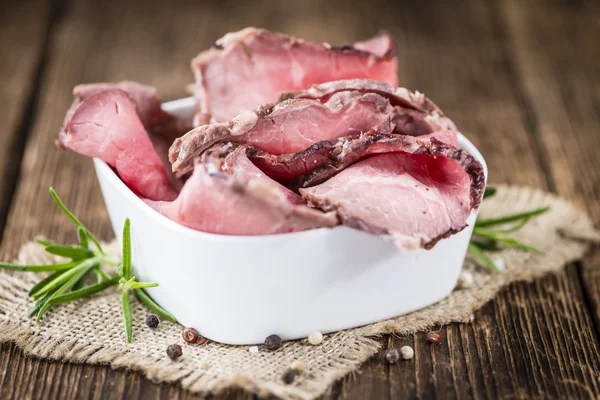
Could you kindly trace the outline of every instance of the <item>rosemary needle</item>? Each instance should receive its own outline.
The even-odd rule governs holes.
[[[88,236],[86,230],[80,226],[78,226],[77,231],[78,239],[81,247],[87,249],[89,248]]]
[[[123,290],[121,294],[121,303],[122,315],[125,327],[125,335],[127,343],[131,342],[132,336],[132,316],[130,307],[129,294],[129,290]]]
[[[105,254],[99,242],[83,224],[74,215],[66,206],[62,201],[54,189],[50,187],[49,191],[55,202],[68,218],[79,227],[85,231],[87,235],[94,243],[98,249],[99,252],[104,255]]]
[[[55,279],[60,275],[66,271],[64,270],[57,270],[39,282],[35,285],[29,290],[28,295],[31,296],[35,293],[40,289]]]
[[[116,276],[103,282],[81,288],[82,289],[77,290],[57,296],[50,301],[51,304],[58,304],[65,303],[85,298],[90,296],[118,283],[120,277]]]
[[[475,244],[470,242],[468,247],[471,252],[482,261],[484,262],[484,264],[494,271],[499,272],[500,271],[494,261],[486,254]]]
[[[478,220],[475,225],[477,227],[484,227],[518,221],[525,218],[530,217],[530,218],[535,216],[540,215],[550,210],[550,207],[545,207],[519,213],[512,214],[497,218]]]
[[[157,315],[162,318],[173,322],[177,322],[177,320],[174,316],[154,302],[154,301],[144,290],[140,289],[135,289],[134,292],[137,298],[148,308]]]
[[[123,273],[123,277],[128,281],[131,277],[131,243],[130,222],[129,218],[127,218],[124,225],[122,239],[122,257]]]
[[[5,263],[0,263],[0,268],[18,271],[37,272],[55,271],[66,270],[70,269],[74,267],[80,263],[80,261],[71,261],[73,262],[62,263],[43,265],[24,265]]]
[[[69,246],[63,245],[53,244],[45,247],[45,251],[51,254],[75,260],[85,259],[86,258],[93,257],[94,255],[93,251],[87,249],[80,246]]]

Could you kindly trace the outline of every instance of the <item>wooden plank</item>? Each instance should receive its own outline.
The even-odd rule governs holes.
[[[0,243],[18,177],[21,158],[27,138],[29,120],[35,107],[35,95],[44,54],[44,39],[50,20],[50,3],[42,0],[0,3],[0,74],[2,81],[0,88],[0,120],[2,124],[0,131]]]
[[[589,212],[597,227],[600,227],[600,158],[597,151],[598,140],[600,135],[600,50],[596,38],[600,36],[600,26],[598,22],[600,7],[599,2],[533,1],[506,1],[502,10],[505,17],[515,60],[522,78],[528,101],[537,116],[537,128],[535,134],[540,151],[550,160],[548,174],[559,194],[574,201]],[[582,264],[582,279],[589,302],[594,314],[597,332],[600,332],[600,253],[597,248]]]

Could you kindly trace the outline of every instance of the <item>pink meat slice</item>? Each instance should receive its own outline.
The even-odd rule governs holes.
[[[394,115],[393,120],[396,126],[396,133],[418,136],[442,130],[456,130],[455,124],[443,114],[442,110],[423,94],[419,92],[412,92],[405,88],[397,87],[385,82],[363,79],[349,79],[347,80],[340,80],[314,85],[308,89],[300,91],[283,93],[280,97],[280,101],[296,98],[314,99],[324,102],[335,94],[346,91],[358,91],[366,93],[376,93],[388,99],[394,108]]]
[[[123,81],[116,83],[101,83],[81,84],[76,86],[73,90],[74,100],[65,117],[63,128],[66,128],[68,122],[79,105],[84,101],[90,97],[105,91],[116,89],[121,90],[127,93],[135,103],[137,113],[145,128],[150,131],[156,131],[165,124],[172,124],[176,121],[174,117],[162,110],[160,100],[154,87],[147,86],[133,81]]]
[[[387,151],[383,144],[388,144],[395,149],[402,147],[411,149],[419,143],[414,137],[393,134],[393,124],[384,122],[364,134],[343,137],[319,142],[298,153],[279,155],[273,155],[252,147],[248,147],[248,156],[263,172],[274,179],[282,182],[287,186],[294,189],[314,185],[320,183],[349,165],[371,155]],[[454,131],[441,131],[419,137],[419,141],[424,141],[435,138],[442,142],[452,146],[456,145],[456,136]]]
[[[249,145],[274,155],[299,152],[319,141],[368,131],[379,123],[390,120],[393,110],[388,100],[378,94],[356,92],[337,92],[324,103],[311,99],[289,99],[273,106],[267,106],[243,113],[226,123],[218,123],[197,127],[182,137],[175,140],[170,150],[170,160],[173,166],[173,171],[184,171],[191,166],[194,158],[216,143],[223,142],[232,142]]]
[[[212,233],[235,235],[260,235],[293,232],[322,227],[331,227],[339,224],[335,213],[324,213],[319,210],[309,208],[301,197],[266,176],[247,158],[245,146],[239,146],[223,159],[221,154],[214,157],[214,153],[195,160],[195,166],[192,174],[183,187],[177,199],[171,202],[158,202],[146,201],[149,205],[162,214],[174,221],[196,230]]]
[[[110,89],[90,96],[76,107],[58,138],[57,145],[84,155],[101,159],[116,169],[120,177],[133,191],[146,198],[154,200],[173,200],[178,194],[172,187],[162,162],[154,150],[152,143],[136,111],[135,104],[127,93],[119,89]]]
[[[195,125],[228,121],[243,112],[274,101],[282,91],[293,91],[305,89],[314,84],[340,79],[359,78],[366,78],[384,81],[397,85],[397,60],[393,50],[394,44],[390,38],[384,39],[379,36],[375,39],[359,44],[360,49],[351,46],[333,47],[327,44],[317,44],[262,29],[247,28],[238,32],[229,33],[217,41],[215,47],[201,53],[193,59],[191,64],[196,80],[197,115]],[[389,44],[386,52],[381,46],[381,42]],[[371,53],[368,49],[374,50],[378,53]]]
[[[300,193],[310,204],[327,212],[335,211],[343,224],[380,236],[402,249],[431,248],[439,240],[462,230],[467,225],[466,221],[472,211],[478,207],[482,194],[484,178],[481,165],[467,153],[434,139],[424,141],[410,137],[406,143],[402,136],[395,135],[386,143],[381,142],[376,145],[383,154],[374,155],[350,166],[316,186],[300,189]]]

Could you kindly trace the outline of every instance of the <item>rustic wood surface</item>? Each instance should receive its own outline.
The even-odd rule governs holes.
[[[53,142],[72,98],[71,87],[82,82],[134,79],[156,86],[165,100],[184,96],[183,87],[193,79],[189,71],[190,58],[226,32],[252,25],[282,31],[312,40],[339,43],[355,41],[385,28],[397,39],[401,85],[428,93],[486,155],[492,181],[536,186],[572,199],[590,213],[600,227],[600,159],[597,148],[600,137],[600,3],[595,1],[506,0],[498,1],[345,2],[341,0],[289,2],[261,1],[179,2],[122,2],[26,0],[0,2],[0,177],[0,260],[14,258],[20,245],[37,233],[60,239],[73,239],[71,226],[52,205],[46,189],[52,184],[89,227],[107,241],[113,236],[89,159],[55,149]],[[600,253],[597,249],[581,262],[566,267],[564,271],[531,283],[513,284],[479,312],[473,324],[454,324],[441,328],[442,341],[433,347],[427,344],[422,333],[409,338],[382,337],[383,349],[358,372],[336,383],[326,398],[600,398]],[[0,345],[0,398],[108,398],[198,398],[174,386],[152,384],[139,374],[107,367],[56,363],[24,356],[12,343]],[[414,361],[389,366],[380,359],[386,347],[410,344],[416,350]],[[237,390],[215,398],[253,398],[253,394]]]

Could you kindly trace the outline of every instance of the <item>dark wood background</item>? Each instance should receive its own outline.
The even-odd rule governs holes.
[[[600,1],[522,0],[490,1],[297,1],[138,2],[81,0],[53,1],[31,0],[0,3],[0,260],[11,260],[22,243],[39,233],[58,239],[73,239],[69,225],[52,204],[46,189],[53,184],[78,215],[105,240],[113,237],[90,160],[71,153],[59,151],[52,145],[71,100],[71,87],[81,82],[133,79],[158,87],[165,100],[184,96],[183,86],[192,81],[188,60],[225,33],[252,25],[285,32],[308,39],[341,44],[367,37],[384,28],[398,40],[400,85],[422,91],[435,100],[481,150],[490,166],[490,181],[536,186],[568,197],[587,210],[600,227]],[[531,283],[513,284],[479,312],[473,324],[454,324],[443,328],[441,344],[428,346],[422,333],[406,339],[383,337],[384,348],[409,344],[416,350],[415,360],[388,367],[378,355],[366,363],[360,372],[337,382],[327,398],[600,398],[600,251],[596,250],[580,263],[570,265],[562,272]],[[10,342],[0,346],[0,399],[42,398],[195,398],[176,386],[156,385],[135,373],[98,366],[64,364],[27,357]],[[232,390],[225,398],[252,398],[252,394]]]

